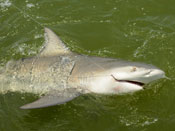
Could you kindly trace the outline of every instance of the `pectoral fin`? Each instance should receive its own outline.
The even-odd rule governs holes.
[[[55,91],[51,92],[47,95],[44,96],[37,100],[33,102],[20,107],[22,109],[32,109],[41,108],[57,105],[62,104],[72,100],[73,99],[79,96],[80,95],[82,94],[79,92],[77,92],[77,90],[70,88],[71,89],[67,89],[62,92]]]

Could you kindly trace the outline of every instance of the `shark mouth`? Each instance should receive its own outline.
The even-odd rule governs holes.
[[[137,85],[142,86],[146,85],[145,84],[140,82],[135,81],[123,80],[116,80],[119,82],[125,82]]]
[[[116,79],[112,74],[111,76],[118,82],[125,82],[133,84],[140,86],[144,86],[146,84],[141,82],[136,81],[126,80],[120,80]]]

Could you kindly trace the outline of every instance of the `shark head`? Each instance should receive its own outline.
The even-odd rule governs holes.
[[[125,61],[121,60],[107,58],[91,57],[86,57],[86,59],[84,59],[84,58],[80,60],[81,62],[75,66],[75,68],[72,74],[73,75],[72,77],[78,76],[77,78],[79,83],[85,87],[92,92],[96,93],[109,94],[120,94],[133,92],[144,89],[144,85],[156,80],[160,79],[165,77],[165,73],[160,69],[152,65],[134,62]]]

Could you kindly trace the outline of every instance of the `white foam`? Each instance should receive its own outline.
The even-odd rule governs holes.
[[[12,3],[8,0],[3,0],[5,1],[0,2],[0,6],[3,8],[8,7],[10,7]]]
[[[26,6],[29,8],[35,7],[35,5],[31,3],[28,3]]]
[[[4,11],[8,10],[8,6],[9,7],[13,4],[8,0],[4,0],[0,1],[0,6],[2,11]]]

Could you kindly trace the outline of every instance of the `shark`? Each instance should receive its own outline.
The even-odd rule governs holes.
[[[61,40],[50,28],[44,28],[45,34],[44,36],[45,40],[43,47],[39,53],[35,56],[27,58],[23,58],[16,61],[12,60],[8,62],[5,66],[0,69],[0,93],[14,92],[27,93],[32,93],[40,96],[38,100],[24,105],[19,108],[24,109],[31,109],[42,108],[62,104],[72,100],[77,97],[83,94],[89,93],[102,94],[119,94],[132,93],[144,89],[146,84],[151,82],[165,77],[165,72],[158,68],[152,65],[138,62],[134,62],[111,58],[100,57],[94,56],[89,56],[76,53],[69,50]]]

